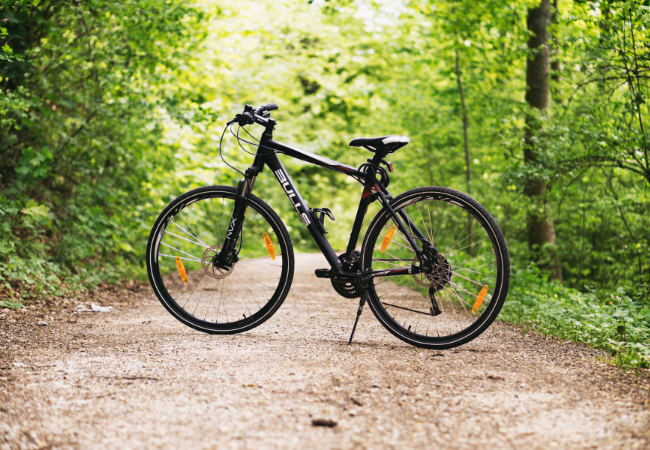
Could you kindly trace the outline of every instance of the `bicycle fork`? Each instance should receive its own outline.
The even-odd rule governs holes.
[[[214,257],[213,262],[214,266],[223,269],[229,269],[232,265],[238,261],[236,245],[242,229],[247,206],[248,196],[252,190],[256,177],[241,179],[237,187],[234,206],[221,251]]]

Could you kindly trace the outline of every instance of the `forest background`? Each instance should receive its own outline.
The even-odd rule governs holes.
[[[37,307],[44,296],[71,298],[106,281],[146,280],[143,254],[152,222],[168,202],[188,189],[211,184],[235,185],[239,177],[219,159],[219,139],[225,123],[247,104],[278,103],[276,138],[348,164],[362,164],[369,155],[346,145],[354,136],[409,135],[412,144],[394,155],[393,193],[424,185],[448,186],[469,193],[490,210],[505,233],[514,265],[512,290],[500,318],[538,331],[608,349],[617,365],[647,368],[650,361],[650,221],[648,191],[650,181],[648,92],[650,1],[488,0],[480,2],[466,0],[196,1],[162,0],[1,0],[0,13],[0,307]],[[335,248],[344,248],[361,189],[349,179],[300,162],[284,160],[310,206],[329,206],[337,217],[328,236]],[[262,175],[255,186],[284,219],[299,250],[316,249],[272,177]],[[227,138],[223,147],[227,161],[243,169],[252,159]]]

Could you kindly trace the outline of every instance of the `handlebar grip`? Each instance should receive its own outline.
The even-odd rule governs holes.
[[[271,103],[263,105],[258,109],[269,111],[276,110],[279,108],[277,104],[275,103]]]

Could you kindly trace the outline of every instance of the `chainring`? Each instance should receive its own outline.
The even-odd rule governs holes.
[[[354,299],[355,298],[360,298],[363,294],[363,289],[358,281],[339,281],[331,279],[332,286],[338,294],[346,298]],[[360,272],[360,256],[359,252],[355,251],[352,254],[352,259],[351,264],[345,264],[343,260],[344,254],[339,255],[338,257],[344,264],[344,270],[351,272]]]
[[[229,270],[225,270],[214,266],[212,263],[212,259],[217,255],[221,249],[221,245],[213,245],[205,250],[202,256],[201,263],[203,269],[206,275],[212,278],[218,279],[222,279],[230,275],[234,269],[234,263]]]

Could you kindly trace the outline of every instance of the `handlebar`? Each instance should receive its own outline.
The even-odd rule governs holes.
[[[268,112],[279,109],[277,103],[271,103],[256,107],[253,107],[249,105],[245,105],[244,112],[236,115],[236,117],[227,124],[238,123],[243,126],[255,123],[267,127],[272,124],[276,124],[274,120],[269,118]]]
[[[269,111],[276,110],[279,108],[277,104],[275,103],[270,103],[258,107],[253,110],[257,112],[260,111]]]

